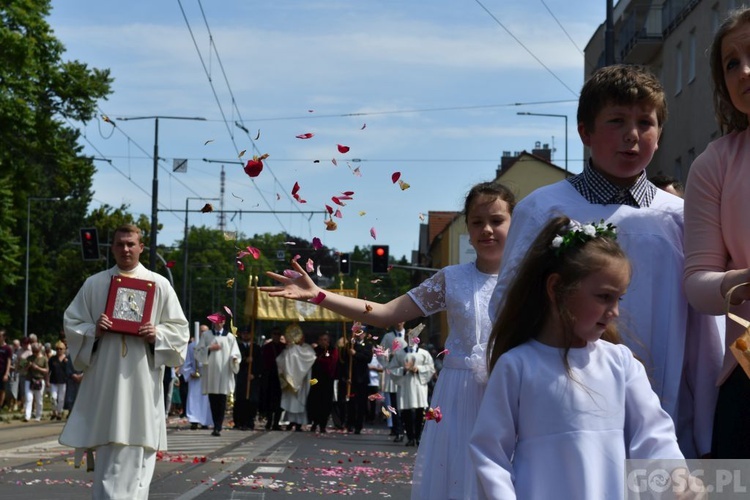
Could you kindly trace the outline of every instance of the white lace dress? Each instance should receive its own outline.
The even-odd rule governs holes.
[[[487,342],[492,324],[488,311],[489,301],[497,280],[497,275],[490,275],[479,272],[473,262],[444,268],[408,293],[426,317],[440,311],[447,311],[449,331],[445,346],[450,351],[445,357],[430,405],[434,408],[439,406],[443,414],[442,422],[426,421],[415,465],[411,499],[473,499],[477,497],[477,478],[468,455],[468,444],[483,395],[485,385],[470,367],[470,359],[475,347]]]

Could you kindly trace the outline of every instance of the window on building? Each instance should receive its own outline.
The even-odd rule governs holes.
[[[676,95],[680,93],[682,89],[682,48],[681,44],[678,44],[675,53],[675,93]]]
[[[696,42],[695,29],[689,33],[688,48],[688,83],[692,83],[695,79],[696,73]]]

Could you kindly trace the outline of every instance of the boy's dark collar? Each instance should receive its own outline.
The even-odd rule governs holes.
[[[649,207],[655,197],[657,188],[648,181],[645,169],[631,186],[626,188],[613,184],[596,169],[592,166],[590,158],[582,173],[568,179],[573,186],[589,203],[606,205],[611,204],[618,204],[632,206],[638,208],[644,208]]]

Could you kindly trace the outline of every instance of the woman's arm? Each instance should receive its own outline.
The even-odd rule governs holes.
[[[408,295],[402,295],[385,304],[357,298],[339,295],[327,290],[322,289],[316,285],[305,271],[296,261],[292,261],[293,270],[301,275],[297,277],[289,277],[272,272],[265,273],[280,284],[276,286],[264,286],[259,289],[272,296],[303,301],[311,301],[324,308],[351,319],[379,327],[386,328],[396,323],[411,320],[422,316],[422,312]]]

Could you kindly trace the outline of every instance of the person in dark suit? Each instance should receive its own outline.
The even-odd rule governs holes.
[[[245,329],[240,332],[240,341],[238,345],[241,355],[241,361],[239,370],[235,377],[235,395],[233,411],[234,427],[239,430],[254,430],[260,393],[260,377],[262,367],[259,350],[253,342],[251,332]]]
[[[338,361],[338,349],[330,347],[330,338],[327,333],[323,333],[318,336],[317,343],[313,345],[316,355],[316,359],[313,365],[311,377],[317,382],[310,389],[307,404],[309,419],[312,423],[310,431],[315,431],[317,427],[321,433],[325,433],[327,424],[332,410],[334,398],[334,384]]]
[[[261,353],[260,411],[266,418],[265,430],[281,430],[279,423],[282,411],[281,406],[281,390],[276,359],[285,347],[280,327],[274,327],[271,331],[271,340],[262,346]]]
[[[369,377],[369,364],[373,355],[373,346],[371,341],[366,335],[361,325],[355,322],[352,328],[352,337],[349,348],[349,360],[352,364],[350,372],[351,376],[351,388],[347,411],[347,429],[355,434],[361,434],[367,412]]]

